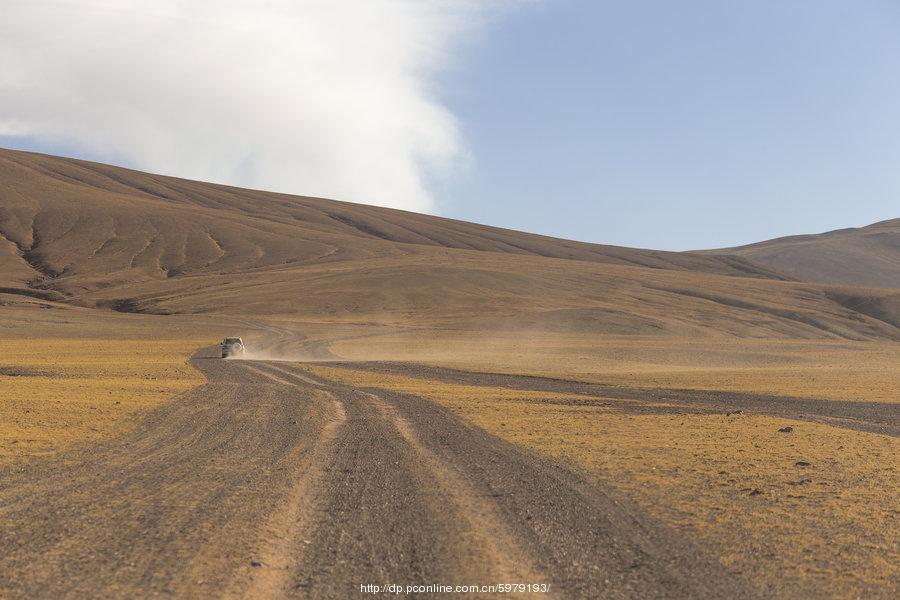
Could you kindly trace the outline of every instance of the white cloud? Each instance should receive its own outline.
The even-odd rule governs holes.
[[[186,177],[426,211],[434,206],[423,181],[427,174],[448,175],[464,152],[455,117],[436,99],[431,86],[461,40],[479,27],[487,10],[504,2],[483,0],[4,0],[0,25],[0,134],[35,137],[48,143],[78,144],[95,153],[123,160],[142,169]]]

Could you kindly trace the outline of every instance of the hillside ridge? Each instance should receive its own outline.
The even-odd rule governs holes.
[[[126,199],[132,204],[151,205],[156,202],[168,203],[170,210],[192,210],[196,219],[225,217],[227,212],[245,219],[262,219],[268,224],[303,228],[302,233],[311,238],[333,235],[355,236],[366,240],[537,256],[658,268],[703,271],[731,275],[787,279],[784,275],[738,257],[698,257],[680,253],[584,243],[405,211],[325,199],[264,192],[152,174],[75,159],[68,159],[0,149],[1,173],[5,182],[16,179],[34,180],[36,175],[58,183],[58,189],[40,199],[46,208],[60,210],[59,196],[76,197],[83,202],[104,202],[110,208]],[[72,233],[68,231],[43,241],[36,237],[41,218],[38,199],[13,203],[6,189],[0,220],[0,234],[15,244],[33,268],[45,275],[59,276],[65,268],[53,256],[53,243]],[[104,250],[103,243],[114,244],[115,235],[97,240],[96,253],[80,258],[91,259]],[[293,260],[309,258],[299,251]]]
[[[704,256],[737,256],[800,280],[816,283],[849,285],[900,289],[900,218],[880,221],[863,227],[847,228],[816,234],[795,235],[755,243],[743,246],[702,252]]]
[[[79,160],[0,149],[0,292],[12,302],[45,302],[146,313],[200,313],[277,315],[340,322],[374,322],[406,327],[424,326],[523,329],[571,329],[602,334],[767,337],[900,338],[895,291],[815,285],[736,252],[680,253],[582,243],[409,212],[331,200],[257,191],[155,175]]]

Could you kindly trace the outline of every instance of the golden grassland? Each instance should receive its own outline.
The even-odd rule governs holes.
[[[138,316],[111,314],[61,307],[46,309],[27,306],[4,307],[0,318],[0,463],[57,452],[77,443],[107,438],[127,429],[140,414],[203,382],[202,376],[188,364],[188,358],[199,347],[212,342],[211,326],[183,320],[148,319]]]
[[[468,386],[318,365],[303,366],[320,376],[361,387],[378,387],[425,397],[448,407],[468,421],[504,439],[549,456],[568,461],[603,478],[662,521],[683,530],[716,547],[728,568],[744,573],[764,591],[769,580],[793,580],[799,594],[838,597],[866,596],[866,590],[896,587],[900,550],[896,524],[900,494],[900,441],[893,437],[759,415],[629,414],[629,402],[615,399],[588,401],[582,396]],[[783,426],[792,426],[793,434],[777,432]]]
[[[101,439],[122,431],[139,414],[202,382],[202,378],[185,360],[197,347],[197,340],[158,339],[149,344],[138,340],[58,339],[19,339],[7,344],[0,359],[0,461],[19,456],[45,454],[60,450],[73,443]]]
[[[483,332],[438,330],[427,333],[411,332],[335,342],[331,347],[336,354],[349,359],[412,361],[466,370],[553,377],[628,387],[715,390],[827,399],[896,402],[900,399],[900,343],[833,340],[726,338],[700,338],[603,336],[573,333],[518,331]]]

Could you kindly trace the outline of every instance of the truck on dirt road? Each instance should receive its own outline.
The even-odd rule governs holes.
[[[240,356],[244,354],[245,349],[244,344],[241,338],[225,338],[221,344],[221,356],[223,359],[233,356]]]

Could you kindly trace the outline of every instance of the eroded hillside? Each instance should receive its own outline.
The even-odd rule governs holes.
[[[0,286],[6,294],[135,312],[295,315],[305,318],[418,326],[561,329],[621,334],[659,334],[870,339],[900,337],[890,299],[866,311],[849,290],[796,281],[778,269],[732,254],[673,253],[579,243],[407,212],[327,200],[254,191],[141,173],[100,164],[4,150],[0,154]]]

